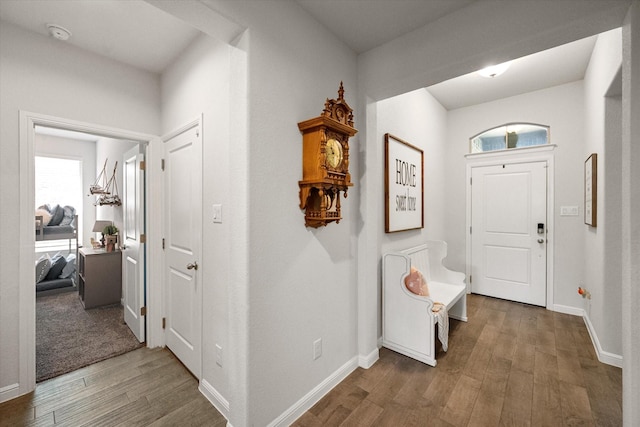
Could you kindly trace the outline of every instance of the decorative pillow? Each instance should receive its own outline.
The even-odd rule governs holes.
[[[56,226],[60,225],[61,222],[64,217],[64,209],[58,205],[55,205],[55,206],[51,208],[51,219],[48,225],[51,226]]]
[[[47,253],[39,258],[36,262],[35,266],[36,272],[35,270],[36,283],[38,283],[45,279],[51,267],[51,259]]]
[[[66,264],[62,270],[62,271],[59,277],[61,279],[71,278],[75,273],[76,269],[75,262],[76,264],[76,258],[75,254],[71,254],[67,256],[66,260]]]
[[[413,267],[411,267],[410,275],[406,276],[404,281],[406,286],[408,290],[417,295],[424,296],[428,296],[429,294],[428,286],[424,277],[420,271]]]
[[[44,280],[54,280],[58,278],[62,272],[67,263],[66,259],[62,255],[58,254],[51,259],[51,267],[46,276]]]
[[[48,210],[47,210],[43,208],[38,208],[35,212],[36,217],[37,216],[42,216],[43,218],[43,226],[47,226],[49,223],[51,219],[51,215]]]
[[[63,212],[63,218],[60,223],[59,225],[64,226],[72,225],[70,224],[74,221],[75,213],[75,208],[72,207],[67,205],[62,208]]]

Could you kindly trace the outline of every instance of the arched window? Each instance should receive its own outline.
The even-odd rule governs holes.
[[[476,153],[544,145],[549,143],[549,126],[527,123],[510,123],[498,127],[487,130],[470,138],[470,153]]]

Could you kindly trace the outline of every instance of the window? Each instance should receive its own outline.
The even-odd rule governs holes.
[[[549,126],[526,123],[511,123],[485,131],[475,136],[470,139],[470,153],[476,153],[544,145],[549,143]]]
[[[45,204],[54,205],[58,204],[61,206],[69,205],[74,207],[81,222],[83,202],[82,181],[82,161],[77,159],[61,158],[55,157],[35,156],[35,206],[38,207]],[[78,238],[81,242],[81,235],[82,227],[78,224]],[[37,242],[39,247],[48,243],[46,242]]]

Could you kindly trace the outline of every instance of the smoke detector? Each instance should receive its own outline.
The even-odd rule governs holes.
[[[51,36],[59,40],[65,41],[68,40],[71,35],[72,35],[70,31],[63,27],[56,24],[46,24],[47,28]]]

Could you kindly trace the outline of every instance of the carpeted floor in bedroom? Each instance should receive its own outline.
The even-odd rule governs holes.
[[[122,306],[119,304],[85,310],[80,302],[77,291],[39,297],[36,300],[36,381],[40,382],[80,368],[133,350],[142,346],[124,322]]]

